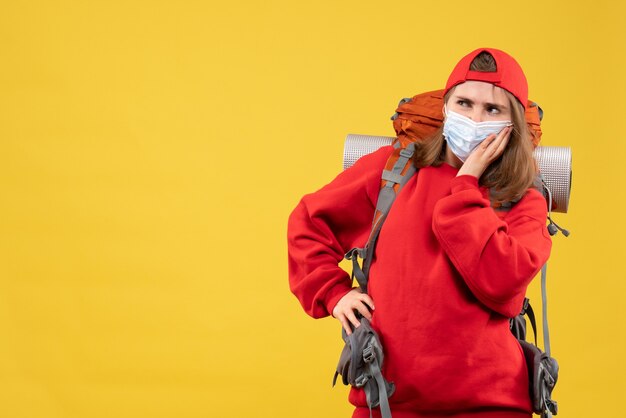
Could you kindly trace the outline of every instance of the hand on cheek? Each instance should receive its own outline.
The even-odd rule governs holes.
[[[496,135],[490,135],[472,151],[458,172],[457,176],[466,175],[471,175],[480,178],[488,166],[504,152],[512,131],[513,127],[505,127]]]

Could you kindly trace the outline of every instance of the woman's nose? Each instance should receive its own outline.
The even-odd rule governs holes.
[[[479,107],[473,107],[475,108],[471,109],[470,113],[468,116],[471,120],[478,123],[478,122],[482,122],[482,113],[480,109],[477,108]]]

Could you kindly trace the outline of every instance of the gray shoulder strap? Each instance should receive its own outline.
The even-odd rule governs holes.
[[[383,170],[382,179],[386,181],[386,185],[380,189],[376,207],[376,212],[382,213],[375,220],[369,237],[363,253],[363,271],[365,278],[365,282],[367,282],[374,251],[380,231],[385,220],[395,199],[405,185],[416,172],[416,167],[412,164],[411,159],[415,151],[415,143],[410,143],[405,149],[401,150],[400,155],[391,170]],[[399,185],[398,190],[394,190],[395,185]],[[366,291],[366,287],[362,290]]]
[[[382,174],[382,180],[386,181],[385,186],[380,189],[377,201],[375,213],[370,234],[364,248],[353,248],[346,253],[345,258],[352,261],[352,278],[357,281],[362,291],[366,293],[368,280],[369,271],[379,233],[393,203],[397,195],[408,181],[417,171],[411,160],[415,150],[415,144],[411,143],[399,152],[400,156],[393,166],[391,170],[384,170]],[[401,146],[397,143],[393,146],[397,149]],[[361,266],[358,260],[359,256],[363,261]],[[397,190],[393,188],[398,185]]]
[[[543,328],[544,348],[547,355],[551,358],[551,353],[549,331],[548,325],[547,310],[547,263],[541,268],[541,281],[542,303],[542,314]]]

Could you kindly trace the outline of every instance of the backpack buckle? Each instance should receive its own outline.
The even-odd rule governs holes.
[[[369,345],[363,349],[363,359],[366,363],[370,363],[374,360],[375,356],[374,351],[372,345]]]
[[[355,386],[359,388],[364,386],[369,380],[369,376],[368,376],[365,374],[360,374],[355,380]]]
[[[558,406],[556,401],[549,399],[545,402],[547,408],[548,408],[553,415],[557,415],[558,411]]]
[[[409,149],[405,148],[400,151],[400,155],[408,159],[412,157],[414,152],[411,150],[407,150]]]
[[[365,253],[365,249],[363,248],[359,248],[355,247],[355,248],[350,249],[344,256],[345,259],[354,261],[354,260],[358,259],[358,257],[364,258]]]
[[[548,369],[542,363],[540,367],[544,369],[543,379],[548,388],[553,388],[556,382],[554,378],[550,373]]]

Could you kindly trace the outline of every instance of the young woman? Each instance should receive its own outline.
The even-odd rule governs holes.
[[[546,201],[539,191],[532,187],[536,172],[530,136],[524,117],[528,87],[522,69],[514,59],[503,51],[486,48],[470,52],[456,65],[445,87],[444,126],[432,137],[418,145],[414,162],[419,170],[399,193],[380,233],[370,271],[367,295],[352,287],[350,277],[337,265],[347,250],[364,244],[370,231],[380,185],[381,173],[393,148],[387,146],[363,158],[322,189],[304,197],[290,216],[288,233],[290,286],[307,313],[315,318],[333,315],[349,333],[351,324],[360,325],[355,311],[369,319],[380,338],[385,352],[384,377],[396,384],[396,390],[389,400],[394,418],[461,417],[514,418],[531,416],[527,371],[522,351],[509,329],[508,319],[519,314],[527,286],[549,257],[551,242],[546,226]],[[364,418],[370,414],[363,391],[353,388],[348,399],[356,406],[353,417]]]

